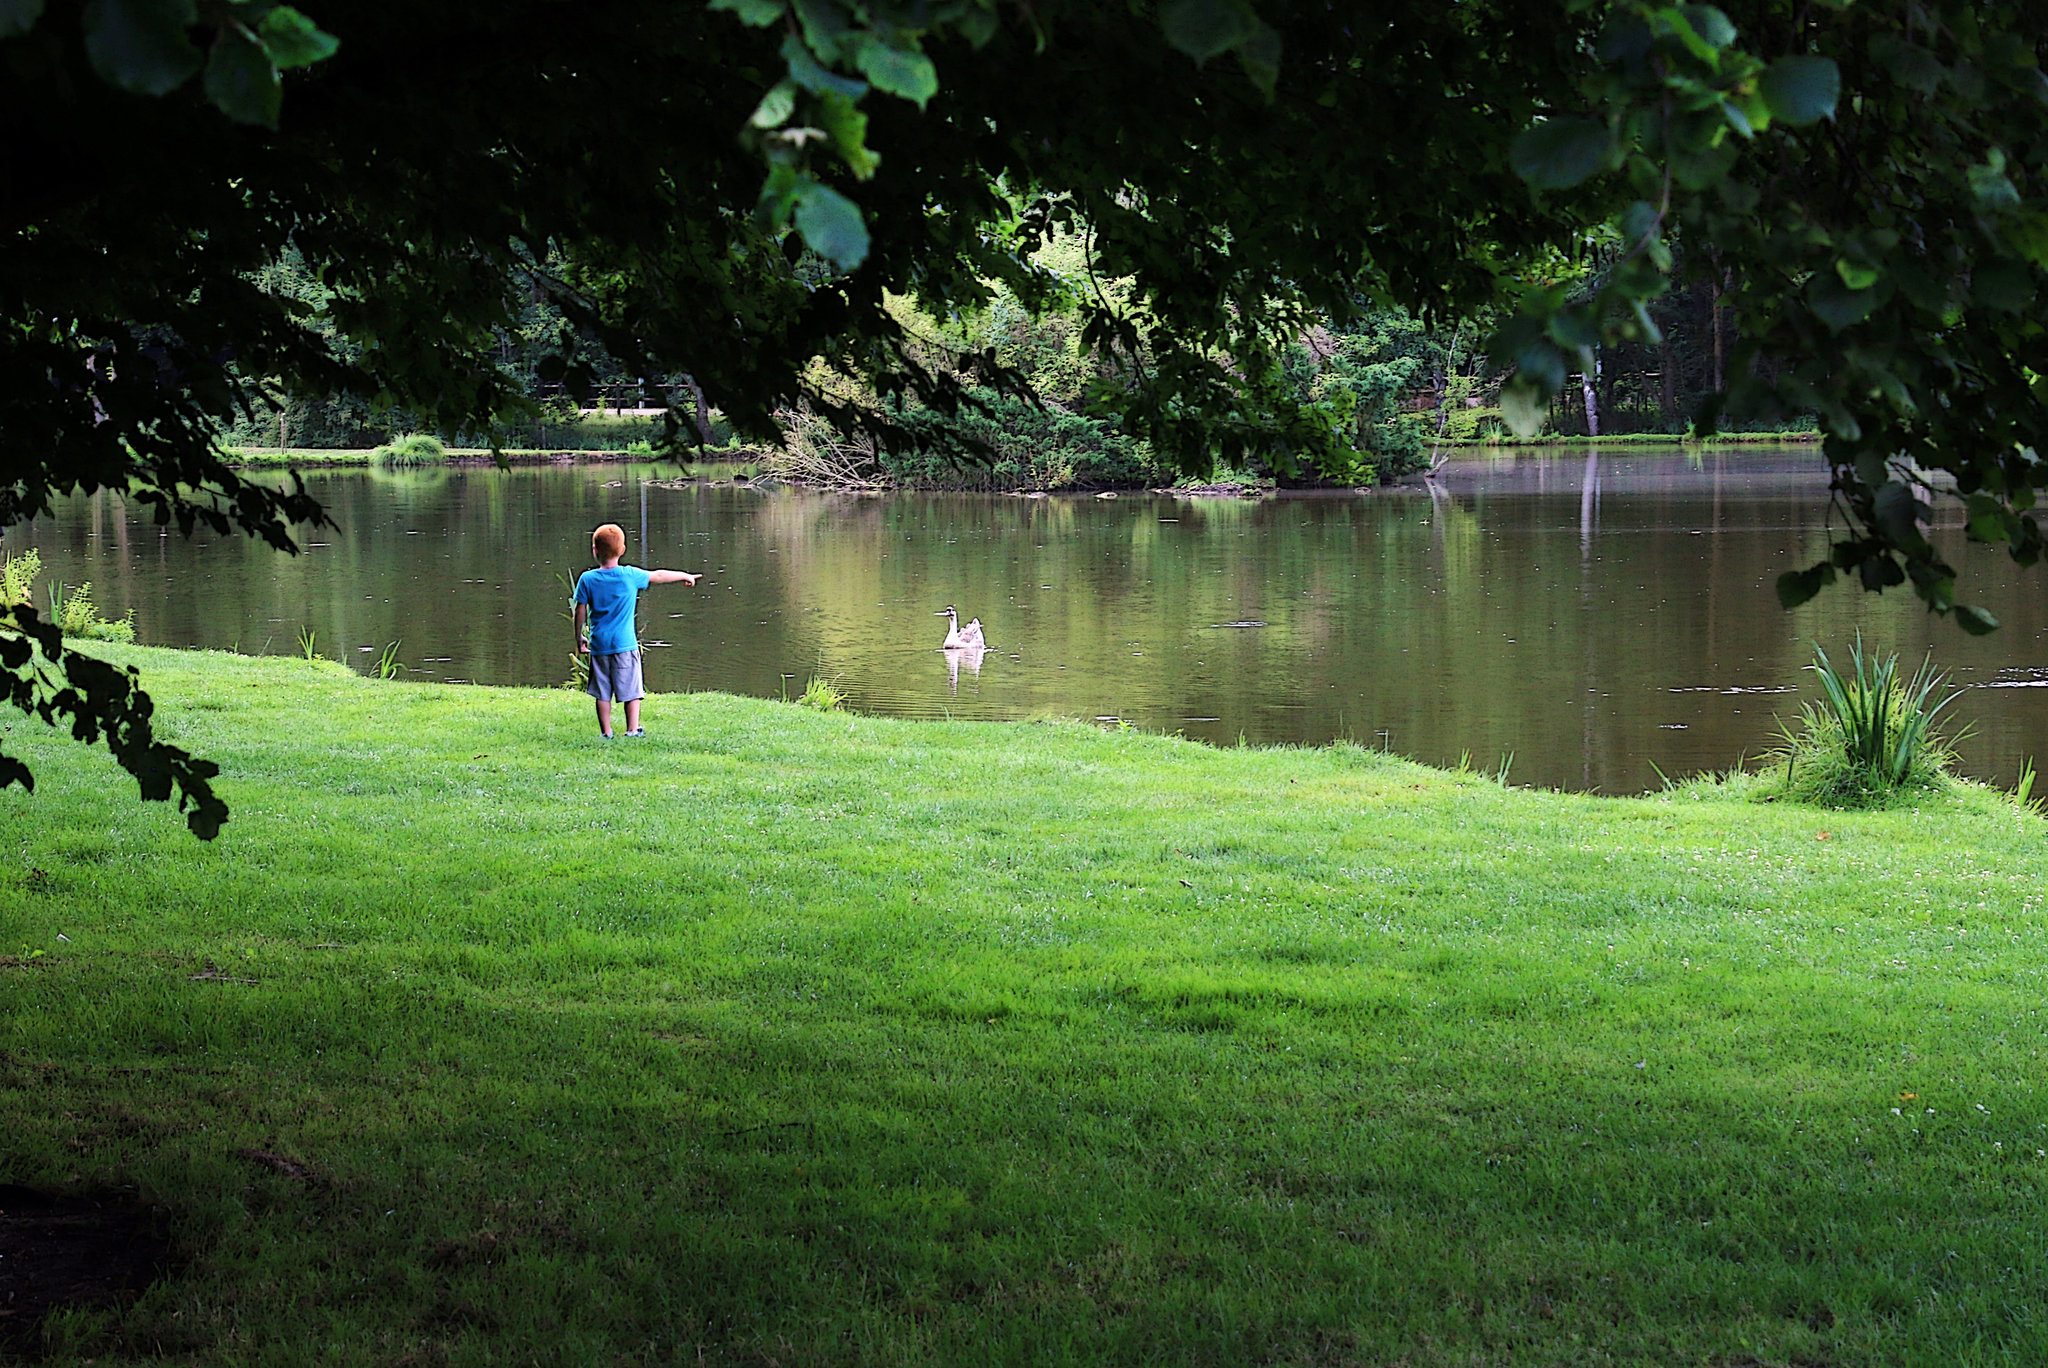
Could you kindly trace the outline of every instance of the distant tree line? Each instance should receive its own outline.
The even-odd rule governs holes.
[[[984,310],[945,322],[922,316],[907,319],[931,365],[957,368],[970,404],[951,415],[904,404],[903,442],[841,445],[858,453],[849,467],[878,483],[969,488],[1057,488],[1170,482],[1177,474],[1145,441],[1091,403],[1091,389],[1118,383],[1118,371],[1085,343],[1076,312],[1028,311],[999,287]],[[1485,316],[1424,322],[1399,306],[1367,304],[1347,323],[1325,317],[1305,327],[1279,360],[1287,392],[1339,429],[1352,458],[1348,469],[1323,463],[1315,478],[1366,484],[1422,469],[1432,444],[1505,436],[1497,394],[1505,376],[1482,345],[1498,321]],[[546,290],[529,291],[513,324],[497,330],[497,362],[521,392],[538,403],[538,420],[495,430],[447,434],[459,442],[556,449],[620,450],[651,443],[662,424],[613,417],[620,409],[660,408],[672,397],[700,420],[682,435],[694,449],[738,450],[742,439],[683,374],[639,378],[569,318]],[[1656,299],[1649,311],[1661,334],[1657,342],[1623,341],[1595,351],[1593,371],[1576,373],[1551,403],[1549,430],[1562,437],[1633,433],[1686,434],[1702,404],[1726,389],[1734,339],[1728,280],[1709,274]],[[343,396],[280,398],[276,409],[251,415],[227,430],[229,446],[372,447],[421,424],[419,416]],[[322,307],[325,292],[297,254],[288,253],[259,277],[263,287]],[[979,383],[967,358],[985,351],[1030,381],[1037,403]],[[1045,252],[1050,269],[1085,275],[1084,244],[1077,239]],[[571,349],[588,363],[578,397],[548,363]],[[1268,480],[1300,474],[1272,459],[1252,459],[1239,474]],[[1596,260],[1559,268],[1589,285],[1599,276]],[[1792,414],[1766,426],[1787,429],[1811,428],[1812,415]]]

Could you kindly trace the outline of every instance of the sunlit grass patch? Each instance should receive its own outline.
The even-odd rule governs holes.
[[[2035,1362],[2048,1338],[2023,1307],[2047,1284],[2048,1112],[2034,1094],[2044,1036],[2043,822],[1968,785],[1924,795],[1921,814],[1751,804],[1701,787],[1632,801],[1530,793],[1364,749],[1225,749],[1093,726],[907,723],[717,695],[650,697],[644,743],[597,741],[582,700],[554,692],[376,681],[325,662],[107,648],[141,667],[178,742],[219,761],[235,817],[212,845],[110,781],[111,762],[18,723],[5,742],[37,766],[37,793],[0,792],[0,1179],[69,1190],[128,1185],[169,1211],[181,1267],[133,1306],[65,1321],[64,1353],[107,1361],[696,1363],[1783,1363]]]

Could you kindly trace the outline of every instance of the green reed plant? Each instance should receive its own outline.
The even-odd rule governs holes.
[[[838,689],[833,681],[814,675],[796,701],[799,705],[825,712],[841,711],[846,701],[846,694]]]
[[[2043,800],[2033,798],[2033,792],[2038,776],[2033,759],[2029,757],[2023,764],[2021,773],[2011,793],[2016,805],[2025,810],[2038,811],[2042,809]]]
[[[588,687],[590,675],[590,663],[588,655],[577,649],[567,653],[570,667],[569,674],[560,686],[564,690],[584,691]],[[563,603],[572,605],[578,577],[574,572],[557,572],[555,578],[563,596]],[[562,620],[574,623],[573,606],[564,609],[558,615]]]
[[[375,463],[397,466],[443,465],[447,459],[446,449],[438,439],[429,434],[407,433],[375,449],[371,457]]]
[[[1815,646],[1815,663],[1809,667],[1819,678],[1823,692],[1822,703],[1803,705],[1799,731],[1784,730],[1784,745],[1771,759],[1784,765],[1784,781],[1769,796],[1841,807],[1881,807],[1899,792],[1933,790],[1946,784],[1955,753],[1936,725],[1962,692],[1949,686],[1948,675],[1925,658],[1909,680],[1901,680],[1896,653],[1879,658],[1865,652],[1859,635],[1852,646],[1848,673],[1838,670],[1823,648]]]
[[[316,630],[303,626],[296,632],[296,642],[299,653],[303,659],[310,661],[319,659]]]
[[[373,667],[373,673],[376,678],[387,680],[394,678],[402,671],[403,667],[398,658],[399,641],[394,641],[386,646],[380,653]]]

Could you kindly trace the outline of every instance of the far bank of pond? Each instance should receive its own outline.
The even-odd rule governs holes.
[[[1825,473],[1812,449],[1713,448],[1678,451],[1501,450],[1455,456],[1434,480],[1378,491],[1290,494],[1254,501],[1127,493],[1113,500],[945,494],[836,495],[683,481],[667,463],[308,470],[305,479],[337,521],[289,558],[243,540],[167,536],[111,494],[74,500],[8,539],[41,550],[47,583],[89,581],[109,614],[135,609],[139,641],[289,655],[307,630],[318,652],[364,669],[392,641],[409,678],[549,686],[568,675],[567,578],[586,568],[589,528],[613,520],[629,529],[629,560],[707,573],[699,589],[657,588],[642,601],[650,688],[780,696],[829,677],[861,712],[912,717],[1083,717],[1232,744],[1354,740],[1442,764],[1465,754],[1490,770],[1511,752],[1516,782],[1621,793],[1758,754],[1795,711],[1814,641],[1840,649],[1860,630],[1870,645],[1918,659],[1928,648],[1971,692],[1955,711],[1976,728],[1962,748],[1968,773],[2008,784],[2028,756],[2048,757],[2048,622],[2039,585],[1990,548],[1957,548],[1966,594],[2007,624],[1993,637],[1971,640],[1908,597],[1837,590],[1790,614],[1775,606],[1774,577],[1821,557],[1827,542]],[[939,653],[946,605],[983,620],[993,649],[976,660]]]

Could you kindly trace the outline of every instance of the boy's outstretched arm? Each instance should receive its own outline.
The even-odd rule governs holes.
[[[692,586],[696,584],[699,574],[669,570],[652,570],[648,572],[650,583],[656,585],[680,582]]]

